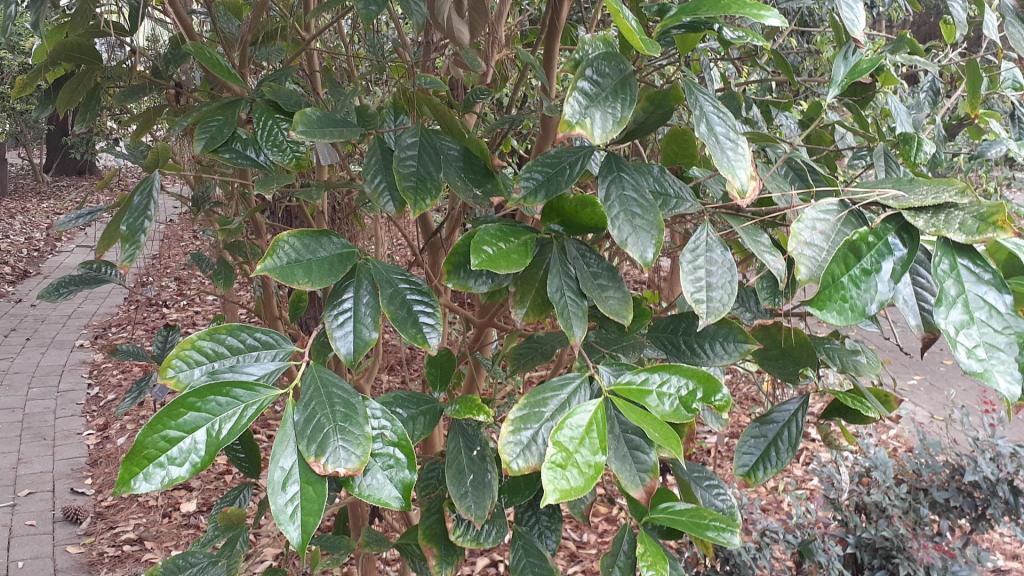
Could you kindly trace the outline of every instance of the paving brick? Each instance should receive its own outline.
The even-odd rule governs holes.
[[[26,560],[33,559],[52,559],[53,553],[53,543],[52,534],[40,534],[42,535],[11,537],[9,544],[9,551],[10,561]]]

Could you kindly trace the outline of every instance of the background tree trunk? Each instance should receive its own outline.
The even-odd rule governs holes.
[[[71,136],[74,127],[73,110],[62,116],[54,112],[48,117],[45,139],[46,150],[43,171],[46,175],[53,177],[93,175],[99,172],[98,168],[93,157],[81,159],[74,156],[66,140]]]
[[[0,197],[7,196],[9,193],[9,168],[7,158],[7,151],[8,149],[6,141],[0,141]]]

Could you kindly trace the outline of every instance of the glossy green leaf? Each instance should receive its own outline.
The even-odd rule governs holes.
[[[637,540],[632,528],[628,523],[624,523],[617,531],[608,550],[602,557],[600,561],[600,576],[635,576],[637,568]]]
[[[649,412],[627,401],[617,397],[610,397],[619,412],[643,431],[650,440],[678,459],[683,459],[682,442],[678,434],[669,426]]]
[[[364,158],[362,174],[364,183],[364,192],[375,206],[389,214],[397,214],[405,207],[405,201],[400,192],[396,180],[394,168],[394,151],[388,147],[387,142],[383,136],[379,135],[373,138],[368,145],[366,154]]]
[[[551,431],[541,471],[544,493],[541,506],[563,502],[584,496],[596,485],[604,470],[608,455],[607,431],[608,427],[605,407],[602,399],[594,399],[573,407],[558,422]]]
[[[51,64],[62,63],[85,66],[103,66],[103,59],[92,38],[84,36],[71,36],[59,40],[48,50],[47,59]]]
[[[808,373],[816,374],[818,367],[817,353],[809,337],[800,329],[777,322],[776,323],[760,325],[752,330],[751,334],[761,347],[751,353],[752,358],[764,371],[778,379],[791,384],[800,384]]]
[[[193,139],[193,150],[200,155],[214,150],[229,139],[235,131],[238,125],[240,115],[246,106],[246,100],[239,98],[232,98],[217,103],[205,110],[199,117],[194,128]]]
[[[731,311],[737,295],[739,278],[737,268],[730,250],[706,220],[692,235],[679,256],[680,268],[680,277],[684,298],[700,319],[699,330],[721,319]]]
[[[878,407],[883,408],[885,413],[892,414],[899,408],[903,400],[888,390],[878,387],[870,387],[866,388],[855,388],[839,393],[831,391],[835,399],[830,402],[818,417],[823,420],[839,419],[850,424],[861,425],[871,424],[879,420],[882,414]],[[868,398],[865,394],[869,394],[873,398]]]
[[[722,216],[730,225],[737,234],[741,242],[757,259],[761,261],[778,281],[781,287],[785,284],[788,270],[785,259],[772,240],[769,234],[754,221],[732,215],[726,214]]]
[[[559,325],[573,344],[580,344],[586,336],[588,329],[588,305],[586,296],[581,289],[573,264],[568,257],[567,250],[563,242],[555,242],[551,254],[547,274],[547,297],[554,309]]]
[[[638,166],[645,178],[645,184],[658,205],[664,217],[674,216],[680,214],[691,214],[701,211],[702,207],[689,186],[670,172],[664,166],[646,163]]]
[[[516,526],[513,530],[509,554],[509,573],[513,576],[558,576],[559,572],[553,561],[534,538]]]
[[[354,496],[373,505],[392,510],[411,510],[413,490],[416,482],[416,456],[413,445],[401,421],[385,407],[372,399],[366,399],[366,410],[371,430],[372,442],[369,461],[361,474],[345,481],[346,490]]]
[[[223,451],[233,466],[246,477],[257,481],[261,475],[263,466],[261,449],[251,430],[247,430],[226,446]]]
[[[697,366],[726,366],[736,363],[758,347],[757,341],[746,332],[740,324],[728,319],[723,319],[698,330],[699,319],[693,312],[687,312],[656,319],[647,330],[647,337],[650,344],[665,354],[668,361]]]
[[[490,442],[481,424],[473,421],[456,419],[450,422],[445,451],[445,475],[447,480],[448,492],[459,514],[472,522],[478,527],[482,526],[491,514],[497,504],[499,476]]]
[[[373,437],[366,404],[361,396],[352,386],[328,369],[316,363],[307,364],[301,380],[301,394],[295,414],[295,426],[297,442],[300,450],[312,469],[321,475],[347,477],[360,475],[369,462]]]
[[[965,373],[997,391],[1011,404],[1021,398],[1023,386],[1021,336],[1024,331],[1024,322],[1016,312],[1012,293],[1000,274],[975,248],[945,239],[938,239],[932,259],[932,275],[938,288],[934,304],[934,318],[958,364]]]
[[[895,293],[897,284],[909,268],[917,252],[919,241],[918,231],[897,215],[886,218],[874,228],[861,229],[853,233],[839,246],[822,275],[817,293],[806,304],[808,310],[821,320],[839,326],[856,324],[874,316],[890,301]]]
[[[857,42],[861,45],[865,44],[866,13],[864,4],[864,0],[836,0],[836,10],[848,34]]]
[[[380,396],[376,400],[387,408],[403,425],[411,440],[415,444],[420,442],[433,432],[443,413],[443,406],[432,396],[424,393],[408,391],[396,391]]]
[[[852,42],[848,42],[837,52],[833,64],[827,99],[832,100],[846,91],[852,85],[872,73],[882,62],[886,58],[884,53],[866,57]]]
[[[309,292],[302,290],[294,290],[289,296],[287,310],[288,321],[293,324],[297,324],[305,314],[308,308],[309,302]]]
[[[445,410],[445,414],[453,419],[472,420],[484,423],[491,423],[494,419],[494,413],[493,409],[486,405],[478,395],[474,394],[463,394],[451,400]]]
[[[368,260],[368,264],[380,294],[381,306],[390,323],[407,342],[431,353],[435,352],[440,342],[441,334],[441,317],[440,306],[433,292],[422,279],[397,266],[374,260]]]
[[[309,162],[306,145],[289,138],[289,131],[291,124],[289,117],[280,112],[276,106],[261,100],[253,104],[251,111],[254,138],[263,152],[272,162],[291,169],[299,169],[308,168]]]
[[[93,205],[78,209],[65,214],[53,223],[53,229],[58,232],[63,232],[89,224],[101,217],[113,205]]]
[[[923,246],[919,246],[918,252],[906,275],[902,278],[897,286],[893,301],[911,329],[921,340],[921,356],[939,339],[940,332],[934,321],[934,302],[937,291],[935,283],[931,275],[931,253]]]
[[[230,381],[211,384],[193,389],[175,398],[152,417],[140,431],[128,453],[123,458],[114,490],[114,494],[136,494],[164,489],[189,479],[210,465],[221,450],[245,431],[264,410],[282,391],[274,387],[259,383]]]
[[[543,204],[570,190],[585,170],[596,149],[590,146],[573,146],[552,149],[529,161],[520,173],[518,182],[520,190],[515,202],[525,205],[536,205]]]
[[[472,269],[489,271],[501,274],[507,274],[523,271],[533,258],[537,236],[536,231],[530,228],[510,223],[494,223],[480,227],[472,240],[470,251],[470,262]]]
[[[91,273],[77,273],[59,277],[52,281],[37,293],[36,298],[44,302],[55,303],[66,301],[83,291],[92,289],[112,283],[111,279],[105,276]]]
[[[156,372],[146,374],[135,381],[124,394],[115,411],[115,415],[119,418],[139,404],[156,384]]]
[[[738,503],[733,495],[731,487],[727,484],[713,471],[695,462],[680,461],[670,461],[671,470],[677,481],[680,493],[683,501],[699,505],[712,510],[728,518],[732,518],[739,522],[741,521],[741,514]]]
[[[291,122],[290,136],[300,141],[327,143],[346,142],[358,139],[364,130],[340,114],[311,107],[296,111]]]
[[[591,397],[588,378],[582,374],[566,374],[542,383],[525,394],[512,408],[502,424],[498,442],[498,449],[504,468],[510,476],[519,476],[540,470],[544,459],[549,437],[553,428],[571,408],[584,402]]]
[[[661,52],[661,46],[647,35],[641,22],[621,0],[606,0],[605,5],[616,27],[622,35],[639,53],[649,56],[658,56]]]
[[[698,368],[676,364],[663,364],[635,370],[620,377],[607,389],[622,397],[641,404],[663,421],[678,423],[692,421],[700,412],[703,406],[707,405],[720,412],[727,412],[733,403],[729,392],[716,377]]]
[[[488,270],[477,270],[472,267],[471,260],[471,251],[472,243],[480,229],[476,228],[462,235],[452,248],[448,252],[442,267],[442,278],[445,285],[457,291],[483,294],[504,287],[514,281],[515,276],[495,273]]]
[[[447,392],[451,384],[457,368],[458,360],[450,348],[443,348],[435,355],[428,355],[425,359],[424,373],[427,383],[434,392],[439,393],[443,393]]]
[[[637,540],[636,553],[636,569],[641,576],[669,576],[669,561],[666,553],[658,541],[653,538],[646,530],[641,529]]]
[[[445,508],[450,525],[449,534],[453,543],[467,549],[486,549],[500,546],[508,535],[509,527],[505,512],[501,507],[496,507],[484,523],[479,527],[475,526],[472,522],[459,515],[452,504],[448,503]]]
[[[693,0],[676,6],[661,20],[655,32],[655,36],[660,36],[663,31],[689,20],[695,19],[728,16],[739,16],[753,20],[769,26],[783,27],[788,26],[788,22],[775,8],[755,0]]]
[[[426,557],[426,561],[432,574],[440,576],[455,576],[465,554],[464,550],[452,542],[449,535],[444,513],[445,501],[447,495],[444,464],[436,458],[426,462],[421,469],[415,490],[418,504],[421,513],[418,534],[419,544]]]
[[[788,251],[795,264],[795,275],[800,284],[817,283],[833,255],[843,241],[854,232],[868,224],[862,213],[843,200],[837,199],[827,199],[813,203],[802,210],[792,225],[788,246]]]
[[[285,231],[275,236],[268,247],[266,253],[257,264],[253,275],[267,275],[288,286],[304,290],[316,290],[332,285],[345,276],[357,261],[359,253],[358,249],[336,233],[330,230],[309,228]]]
[[[625,128],[636,105],[638,96],[638,86],[632,64],[618,52],[601,51],[586,59],[578,69],[564,99],[559,132],[584,135],[592,144],[601,145],[611,141]]]
[[[159,371],[159,382],[179,392],[203,380],[207,373],[228,367],[271,362],[287,362],[296,350],[290,339],[275,331],[243,324],[223,324],[193,334],[181,341],[163,361]]]
[[[877,378],[881,372],[882,366],[881,361],[870,346],[859,341],[840,335],[837,331],[825,337],[809,336],[819,358],[827,365],[837,372],[858,378],[871,379]]]
[[[510,287],[510,306],[513,317],[522,322],[534,322],[546,318],[554,307],[548,297],[548,272],[554,244],[550,240],[542,239],[538,243],[537,251],[529,266],[515,277]]]
[[[657,487],[659,479],[659,464],[655,445],[640,427],[633,423],[617,408],[606,402],[607,422],[607,463],[623,490],[635,499],[646,505]],[[639,412],[644,411],[636,407]],[[623,401],[628,407],[628,402]]]
[[[684,101],[684,96],[680,87],[674,83],[665,88],[659,89],[648,86],[641,87],[637,105],[626,128],[615,141],[615,143],[623,143],[642,138],[653,133],[670,121],[676,109]]]
[[[399,133],[395,141],[395,149],[393,163],[393,169],[398,190],[409,206],[413,216],[417,216],[431,208],[441,195],[443,185],[440,152],[437,137],[432,131],[419,125],[415,125]]]
[[[904,209],[929,207],[948,203],[965,204],[976,200],[977,198],[969,185],[958,180],[950,178],[922,178],[908,177],[906,178],[889,178],[859,183],[854,193],[864,199],[870,199],[891,208]]]
[[[563,333],[555,332],[543,333],[531,334],[519,342],[505,349],[504,358],[510,374],[525,374],[551,361],[559,351],[569,344]]]
[[[161,172],[153,171],[136,185],[124,205],[124,210],[119,223],[119,237],[120,247],[119,264],[123,267],[131,266],[143,252],[146,239],[155,224],[161,186]]]
[[[984,78],[978,59],[968,59],[964,64],[964,70],[966,93],[964,100],[964,109],[970,116],[975,117],[980,113],[982,100],[982,86]]]
[[[960,205],[943,205],[903,211],[904,217],[924,234],[945,237],[960,243],[969,244],[979,243],[997,239],[1013,237],[1016,233],[1009,214],[1009,207],[1006,202],[1000,201],[992,202],[978,201]]]
[[[63,116],[70,110],[78,106],[89,89],[98,83],[97,82],[101,68],[91,66],[83,68],[73,75],[61,88],[56,101],[55,106],[57,113]]]
[[[199,42],[189,42],[183,47],[187,52],[193,56],[198,63],[215,76],[226,83],[243,88],[247,88],[246,83],[240,75],[225,58],[217,50]]]
[[[683,502],[665,502],[652,508],[644,520],[644,524],[654,524],[668,527],[684,532],[689,535],[728,548],[737,548],[742,545],[740,530],[740,523],[738,518],[727,516],[708,508]]]
[[[572,266],[580,288],[605,316],[625,326],[629,326],[633,318],[633,304],[630,293],[619,271],[603,257],[586,244],[576,240],[567,240],[563,242],[556,241],[564,250]]]
[[[608,225],[607,216],[599,201],[595,196],[584,194],[561,195],[545,203],[541,216],[541,222],[546,226],[557,226],[570,235],[600,234],[606,230]]]
[[[742,206],[746,206],[757,197],[760,187],[760,183],[754,167],[751,151],[742,126],[725,106],[719,102],[714,94],[692,80],[684,79],[683,86],[687,101],[693,116],[693,125],[695,134],[705,145],[714,165],[727,182],[727,190],[732,198]]]
[[[809,394],[802,394],[778,404],[751,422],[741,435],[736,447],[734,458],[734,473],[752,485],[762,484],[783,469],[795,456],[799,448],[803,433],[809,400]]]
[[[294,420],[295,404],[290,398],[287,403],[272,447],[267,479],[267,499],[276,524],[293,548],[302,556],[321,521],[326,507],[328,491],[327,478],[317,475],[304,460],[297,445]]]
[[[651,267],[660,252],[664,238],[664,221],[658,204],[647,188],[647,172],[636,163],[632,163],[613,153],[607,153],[601,165],[598,177],[598,196],[607,214],[610,234],[617,244],[646,269]]]
[[[380,298],[369,267],[364,263],[358,262],[351,269],[332,289],[324,305],[323,321],[325,331],[335,352],[347,366],[354,367],[375,346],[380,336],[381,324]]]

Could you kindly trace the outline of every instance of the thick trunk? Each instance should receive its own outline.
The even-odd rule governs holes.
[[[74,128],[73,111],[61,116],[53,112],[47,119],[47,128],[45,140],[46,152],[43,172],[52,177],[93,175],[99,172],[93,157],[79,158],[74,155],[68,142]]]
[[[9,193],[9,168],[7,158],[7,141],[0,141],[0,197],[7,196]]]

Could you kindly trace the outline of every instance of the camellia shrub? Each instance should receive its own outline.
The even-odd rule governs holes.
[[[866,425],[890,414],[901,401],[881,384],[879,359],[844,331],[807,332],[806,317],[835,328],[875,325],[898,312],[919,338],[921,354],[942,337],[964,372],[1000,392],[1009,410],[1021,398],[1024,325],[1016,301],[1024,292],[1024,250],[1004,188],[1024,143],[1024,18],[1017,0],[950,0],[947,5],[849,0],[821,3],[702,0],[674,3],[375,0],[87,2],[0,0],[5,19],[26,9],[38,41],[17,95],[43,84],[37,106],[61,112],[149,105],[124,117],[122,156],[146,170],[136,188],[109,205],[84,207],[60,221],[65,228],[110,215],[92,259],[39,295],[52,302],[124,277],[142,251],[164,190],[183,199],[210,238],[209,250],[192,258],[222,296],[225,322],[180,339],[169,329],[145,356],[160,366],[134,394],[164,386],[175,393],[139,433],[121,465],[116,494],[159,491],[196,476],[224,450],[244,472],[266,483],[256,521],[268,512],[302,562],[314,570],[353,554],[359,574],[376,574],[381,550],[398,549],[406,568],[421,574],[455,574],[469,551],[508,544],[508,569],[518,575],[554,574],[563,510],[583,508],[608,472],[631,514],[601,558],[602,574],[678,575],[682,570],[663,542],[688,538],[706,553],[741,545],[742,516],[720,477],[686,460],[685,441],[700,427],[721,427],[733,407],[726,372],[760,369],[778,383],[780,401],[752,419],[735,448],[734,475],[750,486],[765,483],[795,456],[807,425]],[[161,575],[237,573],[245,553],[252,485],[232,488],[214,511],[207,538],[159,567]],[[249,427],[273,405],[281,411],[272,447],[258,445]],[[412,378],[405,389],[373,393],[378,374],[399,363]],[[384,510],[406,529],[395,542],[369,527],[370,512]],[[236,321],[248,300],[261,325]],[[822,413],[808,414],[814,396],[829,399]],[[321,532],[329,508],[335,531]]]

